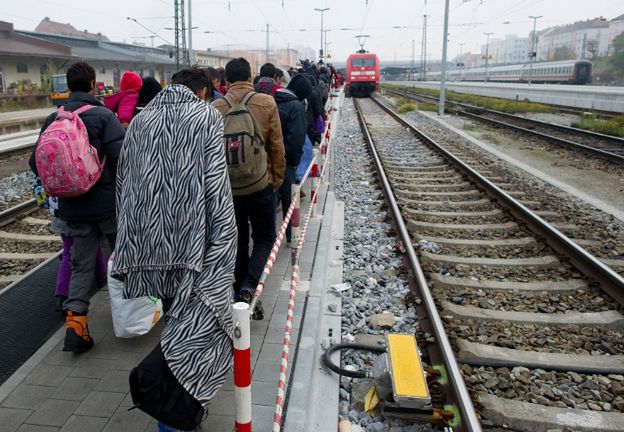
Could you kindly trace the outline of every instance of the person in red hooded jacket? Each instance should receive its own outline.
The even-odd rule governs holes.
[[[125,72],[122,77],[120,83],[120,92],[114,94],[104,99],[104,105],[110,110],[117,114],[117,116],[124,129],[127,129],[129,123],[132,119],[139,101],[139,92],[142,86],[142,80],[140,76],[133,72]]]

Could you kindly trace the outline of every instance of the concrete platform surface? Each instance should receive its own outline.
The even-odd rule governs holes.
[[[146,336],[129,339],[116,338],[113,331],[108,292],[104,288],[92,298],[90,317],[90,329],[95,340],[95,348],[79,356],[61,351],[64,332],[63,327],[11,377],[0,388],[0,432],[49,431],[69,431],[96,432],[100,431],[131,432],[156,431],[156,421],[139,410],[128,410],[132,403],[129,393],[128,374],[158,343],[163,321]],[[290,266],[290,251],[284,243],[261,298],[265,312],[264,320],[251,322],[253,431],[270,431],[272,426],[289,292]],[[299,331],[317,256],[327,255],[327,250],[316,250],[319,244],[326,249],[330,240],[319,238],[323,216],[311,220],[301,258],[300,271],[301,281],[296,299],[290,359],[296,358]],[[233,430],[235,409],[233,376],[231,374],[209,408],[209,414],[204,422],[205,430],[216,432]],[[334,205],[335,201],[326,199],[329,186],[325,183],[319,196],[317,215],[326,213],[325,204]],[[310,195],[308,186],[304,186],[307,195],[302,204],[302,215],[307,207]],[[324,235],[329,235],[329,230],[323,230]],[[305,317],[312,320],[316,317]]]
[[[6,112],[0,113],[0,123],[17,120],[31,119],[33,118],[46,117],[50,114],[54,112],[56,108],[51,107],[49,108],[44,108],[25,110]]]

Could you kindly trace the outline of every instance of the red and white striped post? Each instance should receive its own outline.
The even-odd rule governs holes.
[[[316,217],[317,203],[317,192],[319,181],[319,177],[320,171],[319,173],[318,158],[319,149],[313,149],[313,163],[311,173],[311,199],[312,213],[312,217]]]
[[[296,203],[290,220],[291,230],[291,240],[292,258],[294,259],[297,244],[298,244],[300,233],[301,220],[300,205],[301,202],[300,195],[301,186],[297,184],[292,184],[292,193],[295,200],[296,197]]]
[[[233,312],[235,325],[234,338],[234,374],[236,410],[235,423],[235,428],[236,432],[252,432],[251,389],[251,362],[250,339],[250,313],[249,304],[242,302],[238,302],[233,305]]]

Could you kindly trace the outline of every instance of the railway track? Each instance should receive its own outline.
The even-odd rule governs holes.
[[[61,246],[60,237],[49,232],[49,215],[47,211],[38,208],[34,198],[0,212],[0,290],[17,281],[24,275],[45,261],[57,255]]]
[[[622,342],[624,291],[624,278],[523,205],[532,198],[504,184],[505,180],[484,172],[479,173],[468,165],[478,161],[462,160],[415,129],[375,100],[360,100],[356,104],[360,121],[390,207],[395,216],[395,224],[405,243],[418,249],[419,261],[413,248],[407,247],[408,259],[426,312],[422,315],[435,336],[436,350],[440,350],[456,395],[461,398],[461,385],[452,381],[461,379],[452,366],[455,357],[460,363],[461,373],[485,425],[506,426],[519,430],[546,430],[556,426],[572,426],[567,419],[583,416],[610,426],[614,430],[624,425],[624,346]],[[595,430],[597,424],[578,422],[579,430]],[[469,406],[465,406],[461,419],[469,419]]]
[[[624,165],[624,138],[616,137],[597,133],[585,130],[536,120],[456,102],[448,102],[459,114],[480,122],[486,123],[497,127],[511,129],[521,133],[547,141],[563,147],[590,155],[618,165]],[[393,95],[401,96],[414,100],[423,100],[429,102],[437,102],[436,98],[426,95],[417,94],[410,92],[392,89],[386,90]]]

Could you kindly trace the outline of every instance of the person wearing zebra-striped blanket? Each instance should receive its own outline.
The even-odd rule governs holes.
[[[149,295],[157,296],[170,305],[159,348],[168,368],[178,382],[205,410],[217,391],[221,387],[232,364],[232,343],[234,325],[232,311],[232,284],[236,253],[237,235],[231,190],[223,148],[223,124],[220,113],[204,101],[212,86],[204,70],[188,69],[174,74],[171,85],[165,88],[133,120],[128,129],[119,161],[117,183],[118,236],[112,275],[124,281],[124,297],[133,298]]]

